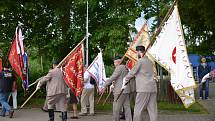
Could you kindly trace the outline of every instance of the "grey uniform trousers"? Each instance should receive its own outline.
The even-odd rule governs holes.
[[[66,106],[66,94],[56,94],[58,95],[48,96],[47,95],[47,99],[46,97],[47,101],[48,109],[54,109],[55,105],[59,108],[56,110],[63,112],[67,111]]]
[[[118,96],[118,94],[114,94],[113,110],[113,113],[114,121],[120,121],[120,111],[122,108],[123,107],[124,107],[125,113],[125,117],[126,121],[132,121],[131,111],[129,97],[129,93],[125,94],[123,94],[119,97],[118,101],[115,101]]]
[[[157,93],[155,92],[138,92],[136,98],[134,110],[134,116],[133,121],[144,121],[142,114],[143,115],[144,108],[145,109],[147,109],[150,119],[150,121],[158,121],[157,106]]]

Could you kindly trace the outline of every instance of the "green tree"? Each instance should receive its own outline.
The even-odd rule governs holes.
[[[0,39],[3,40],[5,47],[8,47],[10,41],[14,35],[15,28],[18,24],[18,22],[23,23],[23,27],[25,38],[25,45],[29,46],[29,50],[31,57],[38,58],[38,56],[45,56],[49,60],[53,58],[57,58],[61,59],[85,36],[85,32],[86,10],[86,1],[84,0],[77,1],[71,0],[52,0],[44,1],[40,0],[32,1],[34,0],[24,1],[15,1],[10,0],[6,1],[1,1],[0,11],[2,24],[1,25],[1,32]],[[127,46],[126,44],[128,37],[128,23],[134,23],[135,19],[139,16],[142,6],[138,5],[136,1],[130,0],[125,1],[123,0],[112,1],[102,0],[89,0],[89,32],[93,35],[90,38],[90,51],[91,59],[95,56],[98,51],[96,48],[97,45],[100,45],[104,51],[104,55],[106,62],[110,62],[111,58],[116,54],[124,54],[125,50]],[[9,49],[7,48],[4,50],[6,51]]]
[[[179,11],[180,16],[185,36],[185,40],[187,44],[189,54],[190,53],[192,53],[204,55],[214,55],[215,53],[215,40],[214,42],[215,37],[214,32],[215,34],[215,18],[213,14],[214,14],[215,10],[213,7],[215,1],[211,0],[177,0]],[[145,19],[154,18],[154,20],[152,28],[152,33],[160,24],[174,0],[151,0],[149,1],[142,1],[138,3],[144,6],[143,10],[146,15],[145,14]],[[207,44],[210,43],[210,45]]]
[[[215,37],[214,32],[215,34],[215,16],[213,15],[215,11],[214,7],[213,6],[215,3],[215,1],[211,0],[188,0],[190,1],[185,0],[181,0],[178,2],[179,6],[179,10],[181,17],[182,22],[184,26],[184,29],[186,29],[185,35],[189,50],[189,52],[204,55],[208,55],[215,54],[215,40],[214,42]]]

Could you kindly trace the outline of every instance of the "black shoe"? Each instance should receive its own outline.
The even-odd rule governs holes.
[[[125,120],[125,116],[124,115],[120,115],[120,119],[121,119]]]
[[[48,109],[49,117],[49,121],[54,121],[54,110],[52,109]]]
[[[67,121],[67,112],[62,112],[62,121]]]
[[[12,118],[13,117],[14,111],[10,111],[9,114],[9,118]]]

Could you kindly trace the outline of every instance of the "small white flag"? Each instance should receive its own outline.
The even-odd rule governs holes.
[[[23,44],[24,36],[22,35],[22,31],[20,27],[16,27],[16,33],[15,31],[16,38],[17,48],[17,52],[18,54],[22,54],[23,56],[24,52],[24,48]]]
[[[104,64],[102,56],[102,55],[101,51],[94,60],[87,69],[87,70],[92,77],[93,78],[96,80],[99,91],[101,91],[101,90],[104,86],[106,79],[106,75],[105,71]]]

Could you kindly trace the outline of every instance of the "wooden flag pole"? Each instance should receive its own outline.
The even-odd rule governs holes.
[[[122,94],[124,90],[123,88],[120,93],[116,99],[116,100],[113,101],[118,101],[119,98]],[[129,79],[128,83],[127,81],[125,85],[127,85],[130,81]]]
[[[97,102],[98,105],[105,91],[103,92],[102,93],[99,98]]]
[[[32,97],[38,90],[37,88],[29,97],[21,106],[20,109],[24,107],[24,106]]]
[[[44,77],[41,77],[39,78],[34,82],[27,87],[30,87],[34,85],[39,82],[39,80],[43,78]]]
[[[174,9],[174,7],[176,3],[177,0],[175,0],[172,6],[171,7],[168,11],[166,15],[159,26],[157,30],[153,35],[150,42],[145,51],[143,54],[144,57],[146,53],[150,47],[154,42],[155,41],[155,37],[160,33],[162,28],[164,24],[167,20],[171,14]],[[117,101],[123,92],[124,90],[123,88],[115,101]],[[128,84],[130,80],[125,84],[126,86]],[[124,55],[122,59],[124,59],[125,57],[125,55]],[[122,62],[124,60],[120,61]]]
[[[110,96],[112,92],[111,90],[108,95],[102,105],[104,106],[107,101],[107,100]]]
[[[36,84],[37,83],[38,83],[37,79],[36,81],[29,85],[28,87],[30,87]]]
[[[74,48],[73,49],[61,62],[57,65],[57,69],[58,67],[59,69],[64,62],[76,49],[83,43],[86,38],[86,36],[80,41],[82,42],[79,42],[77,46]]]

